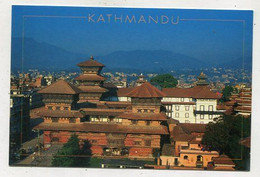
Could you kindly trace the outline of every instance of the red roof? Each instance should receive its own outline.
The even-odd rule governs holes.
[[[163,90],[162,90],[166,95],[168,97],[174,97],[185,98],[189,98],[204,99],[202,98],[209,99],[219,99],[220,97],[218,95],[211,91],[209,87],[207,86],[196,86],[192,88],[163,88]]]
[[[120,97],[127,97],[128,93],[132,91],[134,88],[132,87],[129,87],[125,88],[118,88],[117,92],[117,96]]]
[[[40,93],[47,94],[45,93],[54,94],[75,94],[80,93],[80,89],[64,80],[58,80],[58,81],[44,88],[37,92]]]
[[[187,123],[180,123],[179,125],[182,127],[185,132],[190,133],[196,133],[194,132],[199,133],[204,133],[206,129],[207,124],[203,124]]]
[[[90,132],[119,133],[143,134],[153,134],[158,135],[163,134],[167,135],[168,134],[168,130],[166,126],[161,126],[163,125],[157,126],[144,126],[130,125],[126,125],[111,123],[89,123],[85,122],[83,123],[76,124],[60,123],[42,123],[33,128],[34,129],[60,131],[64,131],[85,132]]]
[[[95,74],[83,74],[75,78],[75,80],[79,80],[92,81],[104,81],[107,79],[105,77]]]
[[[96,61],[95,61],[93,57],[92,56],[89,60],[82,62],[78,64],[77,65],[77,66],[82,67],[95,66],[99,67],[103,67],[106,65],[103,65],[103,64]]]
[[[124,113],[122,114],[118,117],[127,119],[140,120],[151,120],[166,121],[167,119],[167,115],[166,117],[165,113]]]
[[[194,105],[197,103],[193,102],[162,102],[163,105],[169,105],[170,103],[170,105],[174,104],[187,105]]]
[[[147,82],[141,85],[142,86],[135,87],[132,91],[127,94],[127,96],[131,97],[146,98],[161,98],[165,96],[166,96],[163,92],[158,89],[150,84],[151,83]]]
[[[235,166],[234,162],[227,156],[226,155],[222,155],[218,157],[213,157],[212,160],[215,166],[216,165],[230,165]]]

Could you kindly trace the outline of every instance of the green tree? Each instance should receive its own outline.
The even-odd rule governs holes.
[[[55,153],[53,160],[52,161],[52,166],[61,167],[83,167],[88,166],[89,161],[91,153],[91,149],[90,148],[91,146],[89,142],[87,141],[84,142],[83,148],[80,148],[78,136],[76,134],[72,134],[72,135],[68,141],[69,142],[65,143],[61,150],[58,151],[56,155]]]
[[[176,79],[170,74],[161,74],[163,75],[158,75],[154,77],[150,80],[152,82],[150,83],[155,83],[159,84],[162,88],[167,88],[176,87],[178,83],[177,79]]]
[[[222,91],[222,95],[223,93],[221,100],[223,102],[228,101],[230,96],[231,96],[231,94],[234,90],[233,86],[230,86],[229,85],[225,86],[225,87]]]
[[[222,118],[218,120],[214,123],[210,123],[207,125],[205,133],[202,140],[202,143],[205,148],[209,150],[215,150],[219,152],[221,154],[226,154],[233,159],[240,159],[242,160],[237,160],[233,161],[236,163],[236,168],[242,170],[247,170],[248,166],[249,152],[250,151],[240,144],[240,140],[243,138],[250,136],[250,125],[251,123],[250,118],[245,118],[241,116],[236,116],[224,115],[223,118]]]

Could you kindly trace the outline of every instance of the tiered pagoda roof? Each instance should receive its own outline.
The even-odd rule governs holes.
[[[77,66],[82,67],[104,67],[105,65],[96,61],[92,55],[90,58],[90,60],[85,61],[78,64],[77,65]]]
[[[82,118],[84,117],[83,113],[79,112],[81,111],[77,111],[61,110],[44,110],[42,111],[37,114],[38,116],[47,117],[55,117],[60,118],[58,117],[67,118]]]
[[[104,81],[107,79],[105,77],[98,75],[94,74],[90,74],[86,75],[87,74],[83,74],[75,78],[75,80],[79,80],[94,81]]]

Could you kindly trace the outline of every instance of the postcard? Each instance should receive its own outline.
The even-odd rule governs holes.
[[[240,171],[250,171],[252,76],[253,10],[215,10],[183,9],[72,7],[54,6],[25,6],[13,5],[12,10],[10,113],[10,126],[9,163],[10,167],[65,167],[125,169]]]

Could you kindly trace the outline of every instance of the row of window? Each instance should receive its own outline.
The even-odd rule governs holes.
[[[154,110],[152,109],[138,109],[137,112],[140,113],[154,113]]]
[[[131,120],[131,123],[132,125],[136,125],[138,122],[138,120]],[[147,126],[149,126],[151,123],[151,121],[147,120],[149,121],[145,121]]]
[[[62,110],[63,107],[63,110],[69,110],[69,107],[53,106],[47,106],[48,110]]]
[[[59,122],[59,118],[52,118],[52,122],[54,123],[58,123]],[[69,121],[69,123],[76,123],[76,119],[72,118],[70,118]]]
[[[178,111],[176,114],[175,112],[175,118],[179,118],[180,113],[179,115]],[[204,114],[200,114],[200,119],[204,119],[205,115]],[[211,114],[209,114],[208,117],[209,119],[213,119],[213,115]],[[185,113],[185,118],[189,118],[189,113]]]
[[[205,105],[200,105],[200,111],[205,111]],[[213,111],[213,105],[209,105],[208,107],[208,111]],[[185,106],[185,111],[189,111],[190,110],[190,106]],[[177,106],[176,104],[175,109],[177,111],[181,110],[180,109],[180,106]],[[166,107],[168,109],[171,107]]]

